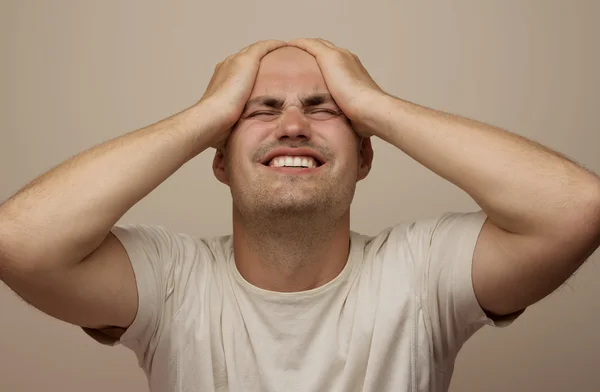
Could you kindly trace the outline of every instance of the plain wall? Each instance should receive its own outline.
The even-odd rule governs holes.
[[[78,152],[178,112],[199,100],[217,62],[256,40],[270,38],[323,37],[358,54],[376,81],[389,93],[423,105],[481,120],[529,137],[563,153],[596,172],[600,172],[600,133],[598,123],[600,1],[497,0],[425,1],[380,0],[324,1],[241,1],[233,2],[132,0],[90,1],[1,0],[0,5],[0,200],[4,200],[36,176]],[[599,257],[597,252],[562,289],[528,310],[509,329],[484,328],[468,342],[459,356],[451,390],[455,392],[486,391],[600,391],[600,312]],[[91,340],[77,327],[53,319],[27,305],[5,286],[0,284],[0,392],[27,391],[147,391],[146,380],[132,353],[121,347],[105,347]],[[352,229],[370,235],[390,225],[448,211],[469,211],[478,208],[469,196],[381,140],[374,140],[375,162],[370,176],[359,184],[352,208]],[[232,222],[229,189],[216,181],[210,168],[213,153],[211,149],[187,164],[124,216],[122,222],[160,223],[174,230],[205,236],[228,233]]]

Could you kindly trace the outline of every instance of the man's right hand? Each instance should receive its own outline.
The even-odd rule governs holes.
[[[211,119],[211,124],[215,126],[210,130],[215,133],[210,138],[212,147],[219,148],[223,147],[232,128],[238,120],[252,91],[262,58],[270,52],[286,45],[286,42],[277,40],[267,40],[257,42],[228,57],[223,61],[217,64],[215,71],[203,96],[198,104],[205,105],[211,108],[210,112],[214,114],[215,118]]]

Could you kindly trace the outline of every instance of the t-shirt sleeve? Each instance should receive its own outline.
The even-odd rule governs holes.
[[[84,328],[85,332],[100,343],[110,345],[120,343],[135,352],[141,365],[147,364],[148,359],[152,357],[160,334],[164,326],[162,324],[166,314],[170,311],[166,300],[171,296],[173,289],[173,280],[174,270],[182,257],[184,247],[179,236],[160,226],[140,225],[117,225],[111,231],[122,244],[126,250],[132,265],[135,277],[138,294],[138,309],[133,322],[126,330],[110,328],[100,330]]]
[[[474,291],[472,277],[472,265],[474,252],[482,227],[488,217],[481,211],[462,213],[447,213],[440,216],[419,221],[412,226],[411,246],[419,248],[413,250],[419,257],[414,270],[417,275],[419,299],[426,314],[434,343],[442,356],[455,354],[470,336],[480,328],[486,325],[502,327],[510,325],[522,312],[499,318],[491,318],[479,304]]]

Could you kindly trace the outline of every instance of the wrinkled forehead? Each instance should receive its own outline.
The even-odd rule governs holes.
[[[292,47],[283,47],[268,54],[262,59],[253,90],[249,99],[265,95],[277,96],[289,99],[315,93],[327,93],[329,92],[320,69],[314,57],[308,53],[300,49]]]

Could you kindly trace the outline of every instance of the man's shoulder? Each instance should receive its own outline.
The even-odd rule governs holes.
[[[413,219],[407,219],[396,221],[396,222],[370,232],[367,230],[362,231],[354,228],[351,232],[353,238],[361,239],[367,246],[376,243],[386,243],[390,241],[399,241],[406,240],[408,234],[415,231],[423,230],[427,227],[434,226],[436,221],[440,220],[444,214],[439,214],[437,215],[431,215]]]
[[[232,235],[228,233],[226,234],[204,235],[168,226],[164,224],[132,223],[114,225],[111,232],[117,236],[122,242],[144,247],[154,247],[164,249],[169,249],[173,252],[177,252],[200,253],[213,258],[218,258],[231,252],[232,246]]]
[[[351,233],[354,238],[360,238],[365,244],[365,246],[380,246],[394,244],[411,243],[418,239],[424,239],[431,238],[436,232],[443,231],[459,234],[461,230],[470,226],[480,226],[486,217],[485,213],[481,210],[467,212],[453,211],[447,211],[422,215],[412,219],[401,220],[391,225],[385,227],[372,234],[353,230]]]

